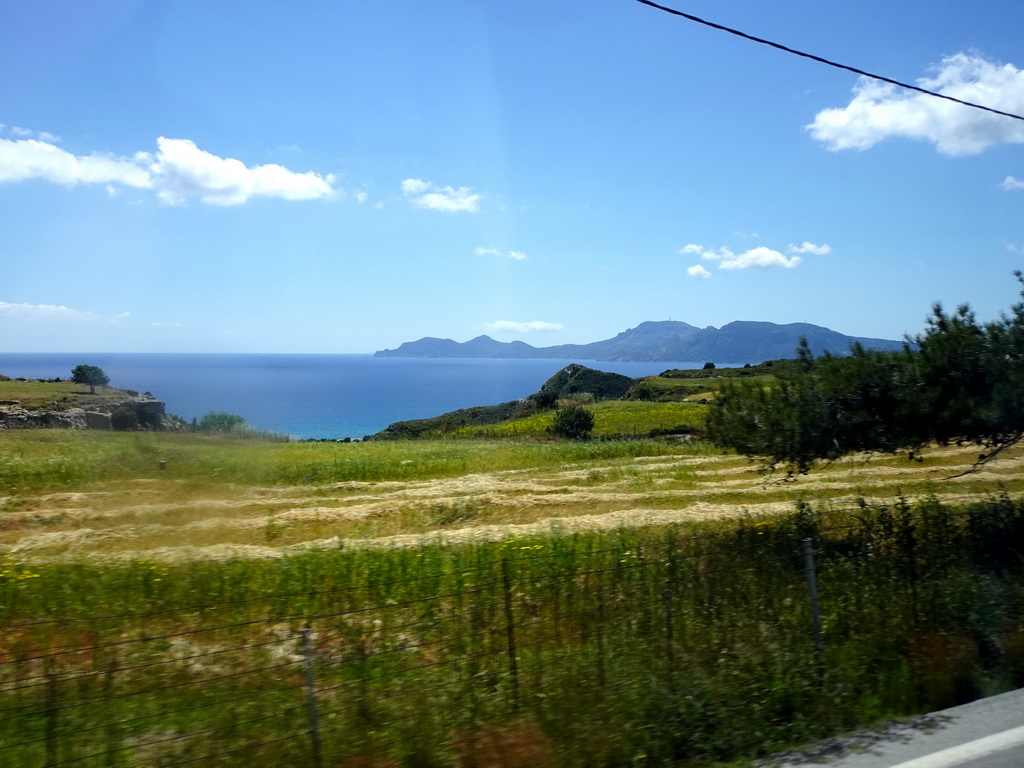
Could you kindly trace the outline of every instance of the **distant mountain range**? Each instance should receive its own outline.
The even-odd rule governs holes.
[[[640,362],[707,362],[740,364],[795,357],[799,340],[805,337],[815,356],[828,351],[835,355],[846,355],[855,341],[870,349],[897,350],[903,347],[902,341],[848,336],[823,327],[805,323],[777,324],[766,322],[736,321],[718,328],[712,327],[700,328],[681,321],[649,321],[620,333],[613,338],[586,344],[568,344],[546,347],[535,347],[521,341],[501,342],[484,335],[465,342],[429,337],[401,344],[397,349],[376,351],[375,357],[442,358],[553,359]]]

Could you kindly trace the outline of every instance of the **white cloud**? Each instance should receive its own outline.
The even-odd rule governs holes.
[[[101,321],[113,323],[117,323],[131,315],[127,312],[111,315],[107,315],[73,309],[62,305],[16,303],[0,302],[0,318],[59,320],[82,321]]]
[[[1010,252],[1020,255],[1024,255],[1024,246],[1020,246],[1010,242],[1004,240],[1002,243]]]
[[[402,182],[402,191],[417,207],[446,212],[477,212],[482,195],[473,193],[469,187],[454,188],[450,186],[440,187],[428,181],[410,178]]]
[[[1024,180],[1020,180],[1012,176],[1007,176],[1001,185],[1002,189],[1007,191],[1024,189]]]
[[[364,191],[358,191],[354,193],[354,197],[357,203],[362,204],[366,202],[368,198],[368,193]]]
[[[34,132],[30,129],[18,126],[11,126],[10,133],[20,138],[27,138],[32,136]],[[42,141],[52,143],[56,143],[60,141],[60,137],[46,131],[41,131],[36,134],[36,138]],[[0,123],[0,132],[3,132],[6,128],[5,124]]]
[[[831,253],[831,248],[828,244],[818,245],[805,241],[799,245],[790,244],[787,250],[789,253],[798,254],[827,255]]]
[[[782,252],[763,246],[752,248],[737,254],[728,248],[709,249],[697,244],[689,244],[678,250],[681,255],[698,255],[705,261],[717,262],[719,269],[730,270],[763,269],[772,269],[776,268],[793,269],[803,261],[800,255],[785,256]],[[790,244],[787,249],[788,254],[801,254],[824,255],[831,253],[831,247],[826,244],[818,245],[805,240],[801,245]],[[711,273],[700,264],[688,268],[687,272],[690,277],[707,278]]]
[[[559,323],[553,323],[542,321],[519,322],[503,320],[482,324],[481,328],[489,332],[498,333],[519,333],[542,332],[550,332],[563,330],[564,326]]]
[[[528,259],[528,255],[524,251],[512,250],[503,252],[495,248],[483,247],[476,247],[474,251],[476,255],[491,255],[521,261]]]
[[[290,200],[305,200],[331,197],[335,192],[332,186],[334,175],[321,176],[313,172],[297,173],[275,164],[248,167],[236,159],[219,157],[201,150],[191,140],[162,138],[157,139],[158,151],[149,167],[159,199],[170,204],[181,203],[191,197],[197,197],[204,203],[226,206],[239,205],[254,197],[272,197]]]
[[[151,188],[152,180],[146,169],[140,165],[138,156],[133,159],[117,158],[107,155],[95,154],[87,156],[76,156],[52,144],[35,140],[16,140],[0,139],[0,183],[40,179],[64,185],[73,185],[77,183],[96,184],[108,184],[113,183],[136,188]]]
[[[426,192],[431,186],[429,183],[419,179],[414,179],[410,178],[403,181],[402,184],[402,190],[405,195],[413,196]]]
[[[706,268],[699,264],[691,266],[687,269],[687,273],[690,277],[699,278],[711,278],[711,273]]]
[[[322,176],[312,172],[297,173],[275,164],[248,167],[238,159],[222,158],[201,150],[190,140],[159,137],[155,154],[140,152],[129,158],[96,153],[86,156],[77,156],[45,141],[0,139],[0,183],[38,179],[71,186],[79,183],[106,185],[108,193],[117,186],[153,190],[162,202],[176,205],[194,197],[204,203],[225,206],[239,205],[254,197],[269,197],[290,200],[302,200],[328,198],[335,194],[333,174]]]
[[[800,256],[787,257],[778,251],[762,246],[757,247],[737,254],[726,248],[715,250],[705,249],[700,246],[690,244],[681,249],[682,254],[698,253],[703,260],[718,262],[719,269],[731,270],[783,268],[794,268],[802,261]]]
[[[799,256],[786,257],[781,253],[768,247],[760,246],[737,255],[728,252],[724,249],[721,258],[720,268],[731,270],[735,269],[739,270],[755,268],[759,269],[782,268],[795,268],[802,261]]]
[[[899,136],[933,142],[940,153],[951,155],[976,154],[991,146],[1002,143],[1024,143],[1024,122],[862,77],[854,88],[854,95],[847,107],[822,110],[807,128],[815,139],[825,143],[830,150],[866,149],[889,137]],[[956,98],[1014,114],[1024,114],[1024,72],[1009,64],[1000,64],[976,55],[961,53],[943,59],[932,77],[921,78],[916,82],[920,87]]]

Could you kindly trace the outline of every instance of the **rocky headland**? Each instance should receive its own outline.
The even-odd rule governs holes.
[[[180,417],[166,413],[164,401],[158,400],[150,393],[140,393],[134,390],[99,387],[95,393],[60,380],[12,380],[0,376],[0,395],[0,429],[60,428],[117,431],[177,431],[186,425]]]

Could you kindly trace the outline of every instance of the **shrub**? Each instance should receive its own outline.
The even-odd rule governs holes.
[[[594,427],[594,417],[591,411],[579,406],[572,406],[556,411],[551,431],[560,436],[575,440],[588,438]]]
[[[227,433],[246,429],[248,426],[244,418],[240,415],[221,412],[210,412],[201,418],[196,427],[200,431]]]
[[[558,392],[551,390],[542,390],[530,396],[530,398],[536,408],[543,410],[547,410],[555,407],[558,399]]]

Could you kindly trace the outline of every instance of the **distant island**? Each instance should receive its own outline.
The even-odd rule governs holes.
[[[546,347],[535,347],[521,341],[501,342],[484,335],[462,343],[447,339],[427,337],[402,344],[397,348],[377,351],[374,357],[430,358],[567,359],[630,362],[668,362],[691,361],[740,364],[795,357],[800,338],[805,338],[814,354],[847,355],[855,342],[869,349],[896,350],[903,348],[902,341],[847,336],[824,327],[806,323],[778,324],[768,322],[736,321],[717,328],[711,326],[700,328],[681,321],[648,321],[620,333],[613,338],[586,344],[568,344]]]

